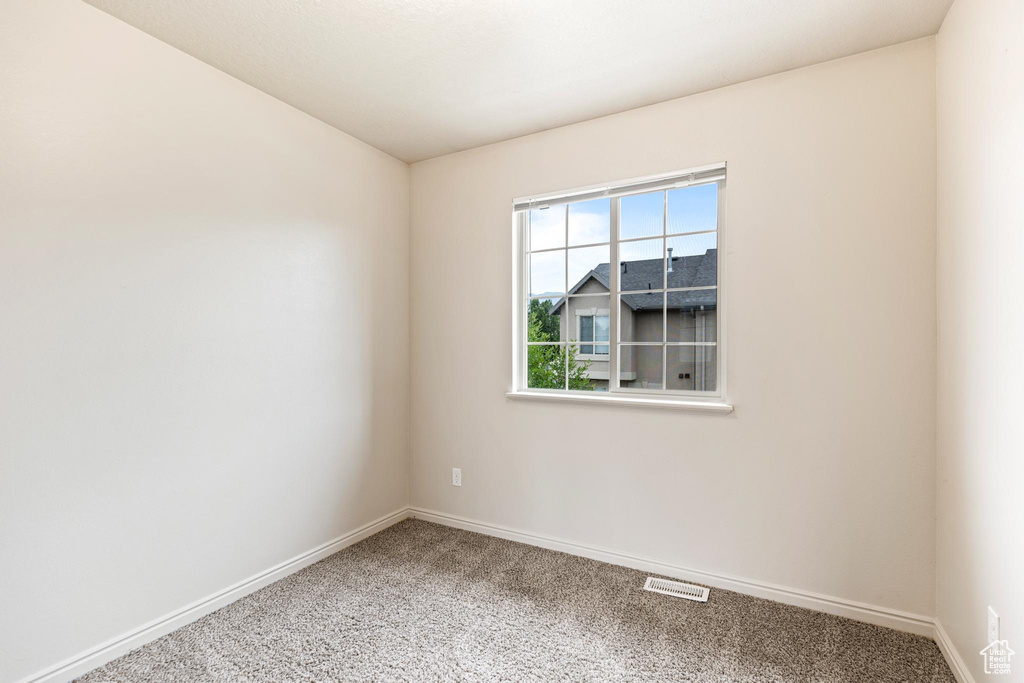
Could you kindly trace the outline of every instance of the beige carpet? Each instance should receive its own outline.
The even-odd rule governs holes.
[[[697,603],[641,590],[647,575],[629,569],[409,519],[89,673],[81,681],[486,681],[679,681],[950,682],[954,680],[935,644],[928,639],[713,588],[708,603]]]

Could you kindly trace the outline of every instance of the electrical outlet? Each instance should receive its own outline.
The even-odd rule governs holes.
[[[452,468],[452,485],[462,487],[462,474],[460,468]]]
[[[998,641],[1000,638],[999,633],[1000,629],[999,626],[999,618],[997,614],[990,605],[988,608],[988,626],[987,630],[988,634],[988,643],[992,643]]]

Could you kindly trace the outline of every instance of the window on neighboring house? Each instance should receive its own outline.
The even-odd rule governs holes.
[[[605,310],[603,313],[584,315],[577,312],[578,328],[578,338],[580,342],[580,354],[605,356],[609,355],[609,344],[593,344],[587,342],[609,342],[609,315]]]
[[[725,187],[725,164],[590,190],[519,200],[515,204],[518,251],[515,369],[515,391],[648,393],[663,397],[697,397],[713,399],[723,397],[722,321],[719,274],[722,260],[719,248]]]

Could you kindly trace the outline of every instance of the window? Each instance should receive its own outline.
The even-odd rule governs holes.
[[[718,400],[724,395],[722,346],[723,330],[719,276],[723,260],[719,248],[725,188],[725,164],[574,192],[517,200],[514,206],[517,250],[515,331],[514,392],[573,394],[598,391],[681,400]]]
[[[592,309],[586,312],[577,310],[577,337],[580,341],[580,355],[593,356],[591,355],[604,356],[609,355],[609,344],[589,344],[585,342],[609,342],[609,319],[608,310],[596,311]]]

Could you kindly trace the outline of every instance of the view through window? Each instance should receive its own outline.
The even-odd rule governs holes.
[[[518,314],[519,389],[551,391],[653,392],[662,395],[720,396],[721,363],[719,356],[719,237],[725,178],[724,166],[623,186],[551,199],[527,200],[517,205],[522,309]]]

